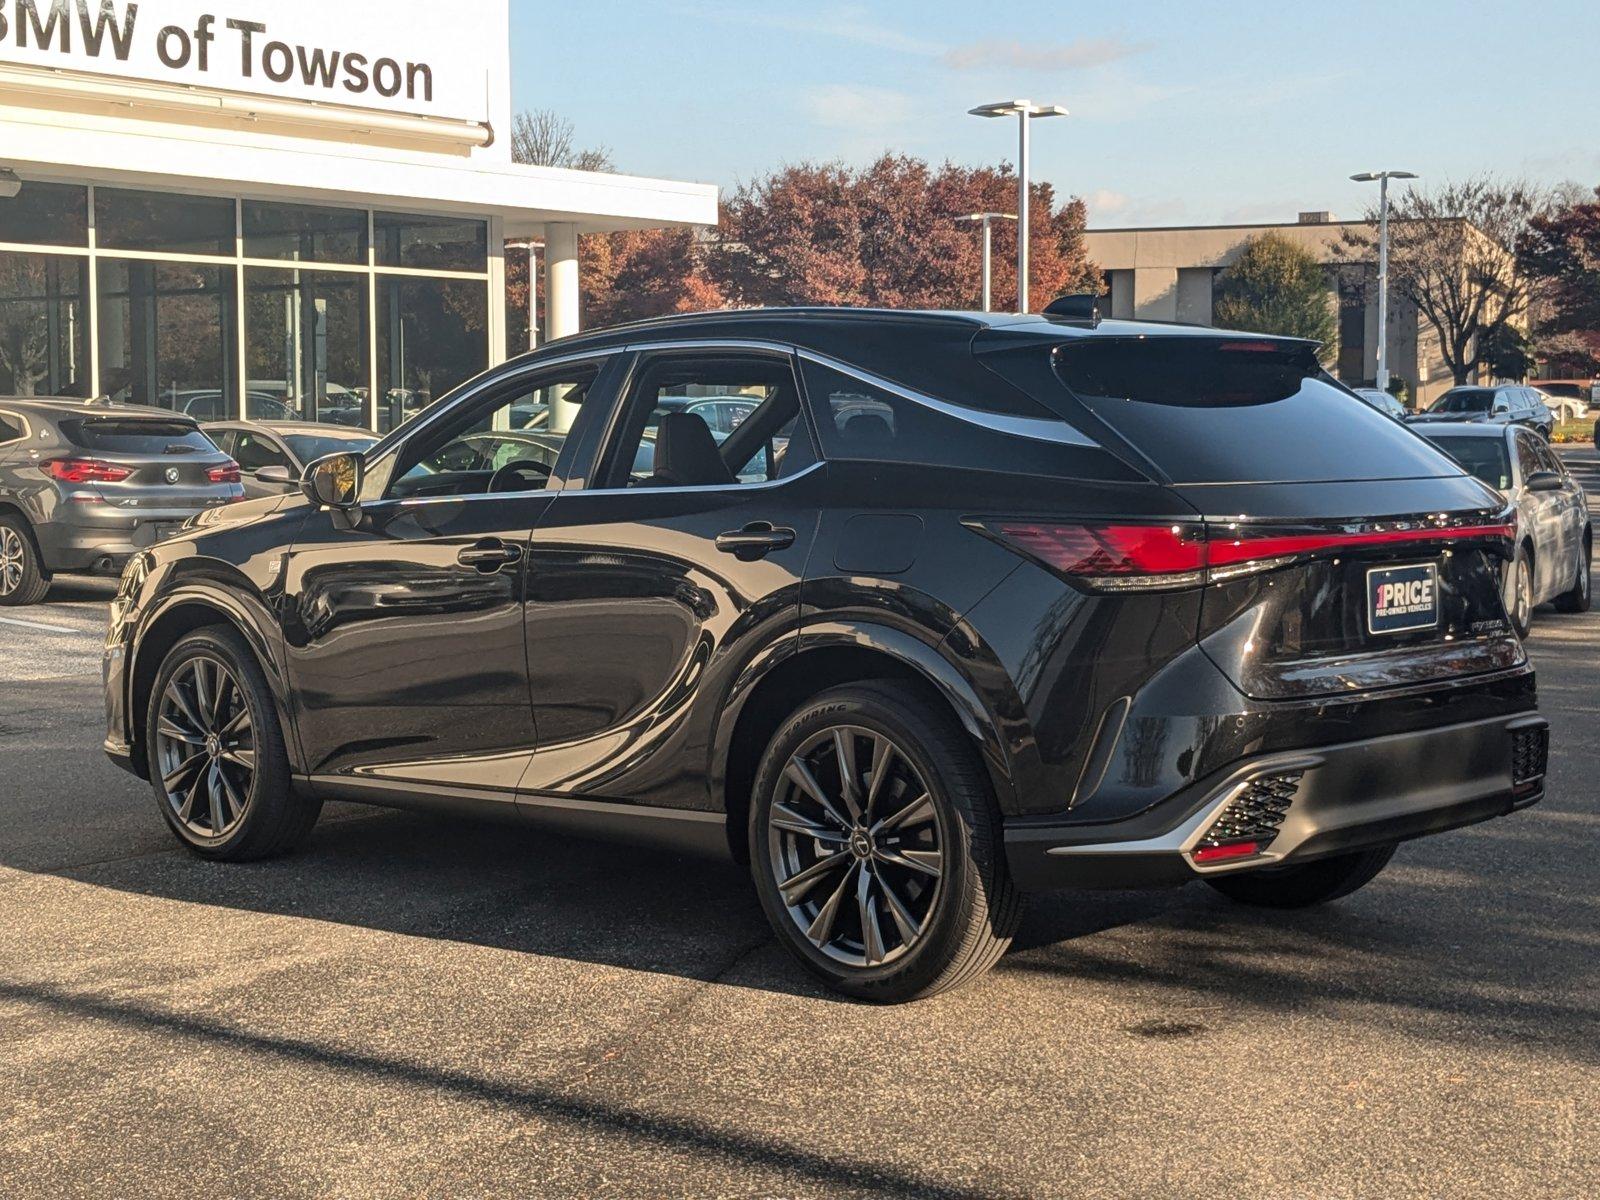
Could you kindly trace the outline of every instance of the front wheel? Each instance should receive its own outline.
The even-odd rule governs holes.
[[[1591,592],[1592,548],[1591,542],[1586,538],[1581,547],[1576,568],[1577,577],[1571,589],[1555,597],[1554,604],[1558,611],[1565,613],[1579,613],[1589,611],[1592,603]]]
[[[1240,872],[1207,877],[1205,882],[1235,902],[1253,906],[1285,909],[1308,907],[1329,902],[1353,893],[1376,877],[1392,858],[1396,847],[1392,844],[1370,850],[1335,856],[1300,865]]]
[[[266,678],[247,644],[234,629],[217,625],[188,633],[171,648],[158,672],[146,711],[146,759],[159,810],[171,830],[186,847],[205,858],[247,862],[286,852],[305,837],[320,814],[320,802],[294,792],[283,737]]]
[[[922,998],[950,988],[988,969],[1005,952],[1022,907],[1004,860],[999,818],[983,767],[964,732],[937,703],[900,683],[872,682],[831,689],[801,708],[782,726],[764,754],[755,782],[749,832],[752,869],[763,908],[786,950],[833,989],[859,999],[890,1003]]]

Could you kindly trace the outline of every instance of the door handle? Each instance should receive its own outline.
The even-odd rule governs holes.
[[[516,563],[522,558],[522,549],[519,545],[505,543],[498,539],[485,539],[472,546],[464,548],[458,552],[457,559],[462,565],[474,567],[479,573],[490,574],[496,572],[503,566]]]
[[[767,522],[752,522],[740,530],[725,532],[718,535],[715,541],[716,548],[722,552],[732,554],[744,561],[753,561],[775,551],[785,549],[793,545],[796,539],[796,533],[792,528],[776,527]]]

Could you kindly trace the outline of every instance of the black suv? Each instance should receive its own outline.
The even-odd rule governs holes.
[[[835,989],[878,1000],[912,999],[975,976],[1003,953],[1027,890],[1206,882],[1245,904],[1303,906],[1346,894],[1376,876],[1401,840],[1503,815],[1541,798],[1547,738],[1529,666],[1500,601],[1499,573],[1513,546],[1506,502],[1428,444],[1326,379],[1311,343],[1136,323],[841,310],[778,310],[669,318],[566,339],[478,377],[361,455],[319,459],[298,495],[229,506],[133,561],[113,607],[106,666],[110,756],[147,779],[174,834],[203,856],[245,860],[284,851],[307,833],[326,799],[510,814],[719,843],[745,859],[781,943]],[[446,454],[450,445],[511,425],[513,412],[545,412],[555,461]],[[747,396],[754,408],[720,443],[685,397]]]
[[[1439,397],[1426,411],[1408,416],[1409,423],[1425,424],[1442,422],[1488,422],[1500,424],[1521,424],[1538,431],[1547,441],[1552,437],[1555,425],[1555,415],[1542,401],[1534,389],[1518,385],[1503,384],[1491,386],[1466,385],[1452,388]]]
[[[0,397],[0,605],[27,605],[43,600],[54,573],[116,573],[132,554],[176,530],[194,514],[244,498],[238,466],[202,433],[193,419],[160,410],[74,401]]]

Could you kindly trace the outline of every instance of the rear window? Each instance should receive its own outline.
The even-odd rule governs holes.
[[[1442,436],[1427,439],[1461,465],[1465,470],[1483,482],[1499,490],[1508,490],[1511,485],[1509,454],[1503,437],[1490,438]]]
[[[1453,474],[1448,463],[1402,426],[1324,378],[1311,347],[1239,339],[1147,338],[1081,339],[1056,348],[1053,359],[1056,375],[1086,407],[1115,429],[1176,483],[1307,482],[1331,480],[1435,477]]]
[[[62,422],[64,432],[74,444],[89,450],[126,454],[176,454],[214,451],[216,447],[196,425],[189,422],[152,419],[128,419],[101,418]]]

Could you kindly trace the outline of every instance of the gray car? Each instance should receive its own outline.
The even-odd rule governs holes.
[[[1522,425],[1423,426],[1417,430],[1476,477],[1505,494],[1517,506],[1517,557],[1505,575],[1506,608],[1520,635],[1527,636],[1534,606],[1549,600],[1562,612],[1583,612],[1590,608],[1590,578],[1593,533],[1584,490],[1540,434]]]
[[[55,573],[114,573],[133,553],[178,530],[185,521],[203,511],[244,498],[237,464],[215,446],[191,417],[162,410],[76,401],[0,398],[0,605],[25,605],[42,600]]]
[[[364,451],[379,440],[371,431],[338,425],[298,422],[223,421],[204,424],[203,429],[222,450],[238,462],[246,495],[251,498],[284,494],[298,490],[299,481],[306,465],[331,453]]]

